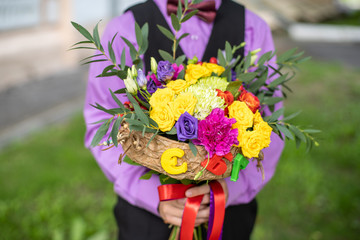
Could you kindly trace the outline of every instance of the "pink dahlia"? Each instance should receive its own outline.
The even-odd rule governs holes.
[[[230,119],[224,116],[224,110],[217,108],[212,110],[211,114],[207,116],[204,120],[199,121],[198,126],[198,139],[192,141],[196,144],[204,146],[209,153],[211,158],[215,154],[219,156],[223,156],[230,152],[232,145],[238,145],[239,143],[237,139],[238,133],[238,129],[232,129],[232,125],[237,121],[233,118]]]

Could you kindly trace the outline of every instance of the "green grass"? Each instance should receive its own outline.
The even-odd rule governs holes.
[[[359,104],[360,100],[360,72],[353,69],[348,69],[334,63],[325,63],[312,61],[302,65],[302,70],[292,85],[294,92],[286,102],[286,113],[290,114],[302,108],[303,113],[294,120],[295,124],[321,129],[322,133],[317,135],[320,146],[307,154],[301,149],[296,149],[293,143],[288,142],[274,177],[258,196],[259,212],[253,240],[272,239],[280,240],[295,239],[357,239],[360,233],[360,160],[360,132],[357,127],[360,120]],[[71,240],[70,235],[83,234],[86,238],[103,231],[111,239],[115,239],[116,229],[112,214],[112,210],[115,199],[111,185],[106,179],[91,156],[88,150],[83,147],[84,126],[82,118],[79,114],[68,122],[47,128],[42,131],[8,147],[0,152],[0,239],[60,239],[61,234]]]

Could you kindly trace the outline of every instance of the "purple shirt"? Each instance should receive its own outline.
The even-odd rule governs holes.
[[[134,166],[124,163],[118,166],[118,159],[122,150],[121,146],[104,151],[101,151],[102,147],[90,148],[91,152],[106,176],[114,185],[114,191],[133,205],[146,209],[156,215],[160,215],[157,210],[159,201],[157,188],[160,184],[158,176],[153,175],[151,179],[147,180],[142,180],[138,179],[146,172],[146,167]],[[267,182],[271,179],[275,171],[276,165],[280,157],[284,144],[282,140],[275,134],[272,134],[270,147],[263,150],[265,157],[263,164],[265,172],[265,181],[262,181],[261,173],[257,171],[256,162],[251,162],[246,169],[240,172],[238,182],[232,182],[229,177],[226,180],[229,192],[227,206],[250,202]],[[84,109],[84,115],[87,126],[85,144],[88,148],[100,124],[91,124],[111,116],[90,106],[90,104],[98,103],[107,108],[116,108],[117,106],[113,100],[109,92],[109,88],[113,91],[124,88],[124,84],[122,80],[115,77],[96,78],[109,63],[105,62],[97,62],[90,65],[88,85]],[[186,32],[191,34],[180,42],[181,47],[188,58],[192,58],[195,54],[200,59],[202,58],[211,33],[213,24],[205,22],[196,17],[194,17],[183,24],[179,35]],[[266,52],[274,50],[273,42],[270,29],[265,22],[251,11],[245,10],[245,54],[252,50],[262,48],[260,55]],[[103,46],[106,48],[107,44],[117,32],[120,35],[125,37],[137,47],[134,28],[134,18],[132,12],[128,12],[110,21],[102,37]],[[119,64],[122,48],[128,50],[125,44],[120,37],[117,37],[113,46]],[[166,13],[166,0],[154,0],[170,26],[171,22],[170,17]],[[129,51],[126,52],[127,65],[130,66],[131,62]],[[216,7],[219,8],[222,0],[216,0]],[[126,101],[126,97],[121,97],[120,101]],[[280,108],[282,104],[277,104],[276,109]]]

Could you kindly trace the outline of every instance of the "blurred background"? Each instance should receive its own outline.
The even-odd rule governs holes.
[[[91,240],[115,239],[116,231],[112,210],[115,200],[111,184],[107,181],[83,143],[85,129],[81,112],[86,85],[87,67],[78,63],[81,57],[88,56],[91,52],[67,51],[72,44],[83,39],[72,27],[69,21],[75,21],[91,30],[101,18],[100,29],[104,28],[108,20],[120,14],[129,6],[141,1],[127,0],[0,0],[0,239],[50,239]],[[320,146],[306,154],[303,147],[297,149],[291,141],[287,144],[274,177],[258,196],[259,212],[255,230],[252,239],[360,239],[360,131],[358,127],[360,120],[360,0],[241,0],[242,3],[265,19],[272,28],[276,47],[279,54],[295,46],[307,56],[312,56],[312,60],[302,64],[298,74],[291,84],[294,93],[285,102],[287,116],[302,108],[302,113],[292,123],[323,130],[317,135]]]

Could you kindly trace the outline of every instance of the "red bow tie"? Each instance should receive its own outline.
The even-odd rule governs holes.
[[[210,0],[212,1],[206,1],[196,4],[190,5],[189,3],[189,8],[193,9],[197,9],[199,10],[197,14],[196,15],[203,20],[207,22],[213,22],[216,16],[215,0]],[[171,13],[177,14],[178,0],[168,0],[167,5],[167,11],[168,15],[171,15]],[[183,4],[184,0],[181,0],[183,6],[185,5]]]

